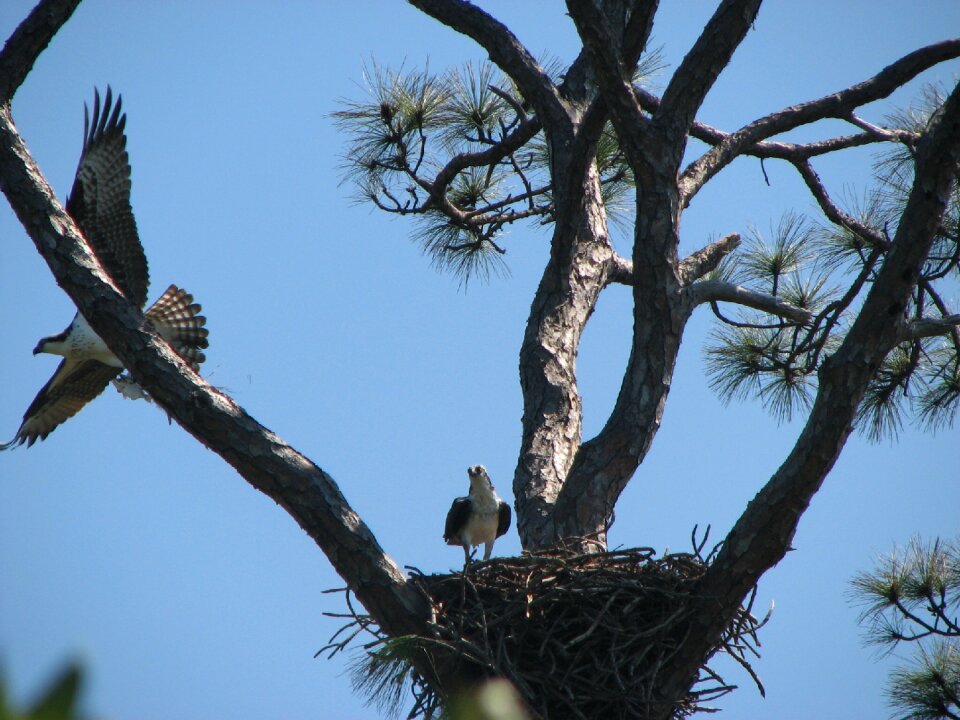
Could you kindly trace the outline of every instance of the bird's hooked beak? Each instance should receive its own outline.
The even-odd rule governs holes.
[[[71,326],[66,330],[56,335],[48,336],[41,339],[33,350],[34,355],[43,353],[58,354],[58,348],[49,346],[59,343],[63,343],[67,338],[72,327],[72,322]]]
[[[493,487],[493,484],[489,477],[488,473],[483,465],[476,465],[468,468],[468,475],[472,483],[474,480],[485,480],[488,487]]]

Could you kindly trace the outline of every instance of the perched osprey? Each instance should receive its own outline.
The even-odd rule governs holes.
[[[444,539],[448,545],[462,545],[465,555],[465,564],[470,562],[470,548],[484,544],[484,560],[489,560],[496,538],[505,534],[509,528],[511,520],[511,507],[498,496],[485,468],[481,464],[468,468],[470,487],[468,496],[455,499],[446,518]]]
[[[113,105],[109,86],[102,109],[98,90],[95,94],[92,122],[85,105],[84,139],[81,157],[66,209],[81,231],[103,267],[126,297],[140,308],[145,305],[149,280],[147,264],[130,204],[131,176],[124,131],[126,116],[121,113],[121,98]],[[26,411],[21,425],[11,442],[0,444],[0,450],[41,440],[103,391],[123,370],[122,364],[78,312],[68,328],[59,334],[41,340],[32,352],[61,355],[64,359]],[[186,291],[172,285],[145,313],[160,334],[195,371],[205,359],[202,349],[208,345],[205,317],[199,315],[201,308]]]

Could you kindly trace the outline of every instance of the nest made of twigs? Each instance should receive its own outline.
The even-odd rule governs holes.
[[[433,606],[437,636],[421,647],[444,645],[444,662],[456,661],[477,676],[502,676],[514,683],[532,713],[542,718],[645,718],[655,702],[658,670],[681,642],[692,590],[708,565],[699,553],[656,556],[651,548],[638,548],[593,554],[574,554],[561,550],[472,564],[461,573],[426,575],[411,568],[411,581],[427,595]],[[740,613],[717,646],[743,665],[759,687],[759,681],[747,662],[747,653],[756,654],[758,623],[747,605]],[[677,718],[707,709],[703,704],[734,689],[704,663],[698,683],[677,706]],[[409,716],[433,717],[440,706],[440,697],[411,669],[415,705]]]

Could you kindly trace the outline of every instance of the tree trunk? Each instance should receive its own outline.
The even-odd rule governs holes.
[[[608,283],[614,252],[608,238],[606,216],[595,165],[590,164],[585,176],[570,195],[580,201],[556,223],[551,254],[533,301],[520,354],[520,380],[524,400],[523,427],[520,456],[514,479],[518,529],[524,549],[533,550],[555,543],[554,506],[581,441],[582,403],[576,380],[576,361],[581,335],[596,306],[600,293]],[[569,157],[555,159],[554,168],[574,164]]]
[[[580,56],[568,76],[577,87],[556,86],[511,33],[477,7],[459,0],[412,0],[414,4],[481,43],[532,104],[549,140],[555,223],[550,256],[532,303],[519,358],[523,409],[521,448],[514,479],[518,528],[523,549],[535,550],[575,537],[586,552],[604,549],[613,506],[649,450],[660,423],[685,325],[696,304],[721,294],[802,322],[806,315],[755,293],[748,299],[732,287],[693,285],[709,265],[735,246],[736,239],[711,244],[691,262],[676,257],[681,210],[701,185],[740,153],[793,153],[789,145],[762,142],[776,134],[813,120],[853,113],[853,101],[893,89],[866,83],[830,97],[834,105],[809,103],[730,135],[693,123],[703,99],[753,22],[760,0],[725,0],[673,77],[662,99],[641,109],[642,94],[633,88],[630,74],[647,39],[656,4],[630,0],[567,3],[590,52],[590,65]],[[285,509],[317,544],[387,635],[433,638],[432,608],[356,515],[330,476],[193,373],[171,351],[113,285],[38,171],[11,121],[10,99],[39,54],[76,5],[77,0],[44,0],[0,51],[0,186],[58,282],[132,375],[179,424]],[[691,611],[677,630],[681,643],[659,673],[655,717],[669,718],[696,680],[697,672],[762,574],[784,557],[802,515],[842,449],[865,389],[882,361],[906,331],[903,313],[939,225],[960,159],[960,89],[955,89],[917,148],[916,180],[893,241],[861,312],[837,352],[821,368],[817,398],[807,424],[789,457],[743,513],[687,603]],[[580,339],[603,289],[613,281],[631,284],[634,304],[631,350],[614,410],[598,436],[582,444],[582,404],[575,373]],[[617,256],[610,242],[595,155],[598,136],[609,116],[636,179],[636,221],[631,263]],[[477,676],[456,663],[429,662],[424,655],[413,659],[419,671],[440,694]],[[717,145],[682,175],[679,168],[690,131]],[[917,62],[958,55],[958,44],[946,44]],[[884,77],[902,84],[913,70],[897,68]]]
[[[676,254],[678,213],[675,191],[646,192],[638,183],[637,209],[632,276],[634,307],[633,342],[622,385],[614,409],[600,433],[581,447],[557,503],[555,537],[557,541],[566,537],[592,535],[605,548],[606,533],[615,503],[646,455],[658,430],[676,362],[683,331],[689,312],[681,292]]]

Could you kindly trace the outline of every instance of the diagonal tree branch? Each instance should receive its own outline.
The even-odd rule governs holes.
[[[693,253],[679,263],[679,273],[681,284],[687,286],[715,269],[726,256],[740,245],[741,240],[739,234],[731,233]]]
[[[740,245],[740,234],[733,233],[709,244],[699,250],[692,253],[679,264],[679,274],[681,285],[686,286],[694,282],[715,269],[726,256]],[[618,255],[614,255],[611,259],[612,266],[609,275],[609,282],[627,285],[633,285],[635,281],[632,262]]]
[[[0,105],[0,187],[59,284],[132,375],[164,410],[192,435],[224,459],[252,485],[282,506],[310,535],[381,627],[392,635],[430,635],[429,604],[377,542],[374,536],[347,502],[330,476],[255,420],[227,396],[212,388],[179,359],[134,306],[117,290],[35,164],[12,121],[9,104]],[[12,68],[11,77],[23,79],[56,29],[53,25],[43,25],[47,40],[30,43],[29,52],[11,40],[0,54],[0,67]],[[444,669],[423,665],[424,677],[436,679],[441,690],[445,685]],[[5,89],[11,95],[18,89],[9,81]]]
[[[234,467],[250,484],[279,503],[317,543],[368,610],[388,632],[425,632],[428,607],[420,594],[409,585],[399,567],[383,552],[373,535],[353,511],[330,476],[253,419],[235,402],[206,383],[178,358],[136,308],[116,289],[36,166],[11,121],[8,108],[0,109],[0,187],[59,283],[91,325],[153,399],[188,432]]]
[[[842,211],[830,198],[818,175],[807,161],[796,160],[792,162],[825,215],[831,222],[852,232],[859,236],[876,248],[885,249],[889,246],[889,242],[884,235],[873,228],[859,221],[852,216]]]
[[[734,303],[775,315],[800,324],[808,324],[812,319],[812,314],[808,311],[790,304],[779,297],[754,291],[732,283],[715,280],[708,280],[694,283],[686,288],[684,293],[691,311],[700,304],[722,301]]]
[[[653,29],[653,21],[659,6],[659,0],[630,0],[628,11],[628,17],[624,31],[624,36],[621,49],[621,58],[625,67],[632,68],[636,66],[643,51],[646,47]]]
[[[885,356],[903,335],[905,322],[903,313],[916,286],[920,271],[938,230],[960,162],[960,86],[956,87],[932,122],[930,130],[917,146],[915,180],[890,250],[858,316],[836,353],[825,362],[820,372],[818,392],[810,416],[790,455],[751,503],[726,538],[723,547],[698,586],[700,600],[691,620],[691,625],[669,667],[660,675],[662,700],[669,704],[686,690],[696,677],[697,664],[731,619],[740,603],[762,575],[786,555],[801,517],[836,460],[852,428],[859,402]],[[666,708],[656,717],[668,717]]]
[[[71,16],[81,0],[44,0],[37,4],[28,16],[17,28],[5,44],[0,55],[0,105],[9,103],[16,91],[21,85],[32,68],[38,56],[46,47],[60,28]]]
[[[706,182],[734,159],[761,140],[825,118],[849,118],[855,109],[867,103],[884,98],[925,70],[937,64],[960,56],[960,39],[945,41],[916,50],[891,64],[869,79],[838,92],[832,93],[819,99],[796,105],[758,119],[726,137],[721,143],[689,165],[681,175],[681,189],[685,206]]]
[[[607,110],[616,128],[621,147],[634,169],[645,166],[645,152],[640,131],[649,124],[634,96],[630,82],[633,65],[626,67],[617,49],[620,45],[606,17],[593,2],[579,2],[575,0],[567,0],[567,9],[574,21],[594,66],[596,78]]]
[[[653,122],[664,135],[675,165],[679,167],[690,127],[707,94],[719,75],[726,67],[754,21],[762,0],[724,0],[710,19],[694,45],[676,70],[663,94],[659,107],[653,116]]]
[[[487,51],[491,60],[516,83],[524,97],[532,104],[537,114],[543,118],[545,126],[553,128],[568,127],[570,123],[569,118],[556,86],[547,74],[508,28],[483,10],[464,0],[407,0],[415,7],[456,31],[471,38]]]

